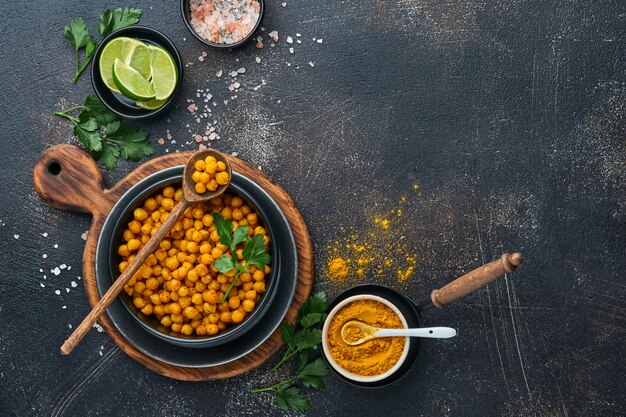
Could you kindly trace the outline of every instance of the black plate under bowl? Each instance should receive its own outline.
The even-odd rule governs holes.
[[[203,38],[196,32],[191,24],[191,17],[190,0],[181,0],[181,11],[184,23],[193,36],[201,42],[209,46],[217,48],[235,48],[245,44],[249,41],[260,26],[264,16],[264,8],[265,10],[264,0],[258,0],[260,4],[260,14],[256,24],[251,32],[244,38],[238,42],[231,44],[219,44],[213,43]]]
[[[243,175],[233,172],[231,191],[242,195],[257,208],[269,231],[273,244],[272,273],[268,279],[268,288],[254,313],[238,326],[234,326],[222,334],[214,337],[190,338],[177,337],[160,332],[157,325],[141,319],[131,309],[130,304],[126,302],[122,294],[106,311],[114,325],[131,344],[150,357],[169,364],[186,367],[206,367],[220,365],[240,358],[258,347],[275,331],[282,321],[291,303],[297,282],[297,251],[294,238],[287,220],[274,200],[258,185]],[[103,226],[96,249],[96,281],[100,295],[104,294],[118,275],[115,248],[119,242],[120,226],[125,226],[132,208],[159,189],[171,184],[180,183],[184,167],[178,166],[160,171],[147,177],[135,185],[123,195],[113,208]],[[220,338],[215,344],[211,341]]]
[[[329,312],[338,304],[349,297],[366,294],[378,296],[388,300],[398,308],[405,318],[410,328],[421,327],[421,320],[415,305],[404,296],[392,289],[384,286],[371,284],[366,284],[349,288],[336,297],[331,303],[327,311]],[[404,362],[400,368],[388,377],[379,381],[371,382],[358,382],[348,378],[335,371],[325,355],[323,349],[320,350],[330,369],[341,379],[353,385],[361,387],[373,388],[386,386],[397,381],[402,377],[410,370],[417,358],[421,347],[421,342],[420,338],[408,338],[410,344],[408,353]]]
[[[98,97],[109,110],[121,117],[129,119],[141,119],[151,117],[159,114],[165,111],[170,105],[178,93],[182,82],[183,74],[183,68],[181,56],[172,41],[160,32],[154,29],[143,26],[136,25],[123,28],[113,32],[106,37],[98,46],[92,61],[91,68],[91,78],[93,87],[95,92]],[[178,70],[178,80],[174,92],[163,106],[155,110],[149,110],[143,109],[137,106],[134,101],[120,94],[114,92],[102,81],[99,65],[100,56],[105,45],[111,40],[121,36],[135,38],[147,44],[159,46],[167,50],[174,59]]]

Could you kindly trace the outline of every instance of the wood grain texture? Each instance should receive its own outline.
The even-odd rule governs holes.
[[[83,256],[83,271],[86,294],[90,304],[93,308],[100,299],[95,279],[95,255],[98,238],[103,224],[114,203],[131,187],[143,178],[162,169],[185,164],[194,153],[188,152],[165,155],[151,160],[139,166],[110,189],[104,188],[100,171],[91,157],[74,145],[57,145],[47,149],[37,162],[33,172],[33,179],[36,192],[47,202],[57,208],[91,213],[93,217]],[[294,320],[298,309],[311,293],[313,282],[313,256],[311,240],[305,223],[293,201],[286,191],[263,173],[238,158],[226,155],[234,171],[243,174],[257,183],[275,200],[288,220],[297,245],[298,257],[298,281],[292,303],[285,317],[288,322]],[[100,321],[113,341],[129,356],[155,372],[171,378],[188,381],[202,381],[222,379],[241,374],[260,365],[275,353],[282,345],[278,331],[274,332],[262,345],[248,355],[227,364],[204,368],[186,368],[165,364],[149,357],[136,349],[123,338],[115,328],[107,315],[103,315]],[[61,170],[56,176],[49,169],[51,164],[58,164]]]
[[[524,260],[523,255],[517,252],[512,254],[504,254],[498,259],[484,265],[469,272],[449,283],[440,289],[436,289],[431,292],[431,301],[437,308],[442,308],[447,304],[473,292],[483,287],[508,273],[512,273]]]

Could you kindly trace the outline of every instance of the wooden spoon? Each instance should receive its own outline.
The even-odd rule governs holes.
[[[228,184],[219,186],[214,192],[208,191],[199,195],[195,190],[195,184],[192,179],[192,175],[195,169],[195,162],[208,156],[214,156],[217,161],[222,161],[226,166],[226,171],[229,177],[229,183],[232,176],[231,167],[227,159],[220,152],[210,149],[199,151],[192,155],[185,167],[182,181],[183,197],[170,213],[165,221],[137,254],[133,260],[79,325],[61,347],[62,354],[68,355],[92,327],[99,317],[110,305],[123,289],[125,284],[133,277],[139,268],[154,251],[166,235],[190,205],[208,201],[223,194],[227,188]]]
[[[456,330],[452,328],[446,327],[414,328],[410,329],[402,328],[397,328],[385,329],[372,326],[357,320],[352,320],[345,323],[342,327],[341,332],[341,336],[344,342],[349,345],[354,346],[362,344],[374,338],[399,336],[406,337],[441,338],[450,338],[456,336]],[[355,340],[351,340],[347,333],[350,328],[356,329],[362,336]]]

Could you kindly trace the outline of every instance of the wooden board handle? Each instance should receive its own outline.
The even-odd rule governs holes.
[[[67,210],[94,214],[103,212],[108,213],[114,204],[114,198],[110,196],[105,188],[100,168],[92,157],[75,145],[63,144],[50,147],[44,152],[35,165],[33,172],[34,188],[41,198],[54,207]]]
[[[503,254],[501,258],[484,265],[456,279],[440,289],[433,290],[431,294],[431,301],[436,307],[441,308],[447,304],[479,289],[507,273],[513,272],[519,264],[523,262],[525,257],[520,253],[514,253],[512,254]]]
[[[126,284],[136,273],[146,260],[157,248],[159,244],[185,211],[191,205],[183,198],[175,207],[158,230],[139,251],[133,260],[116,280],[81,323],[64,343],[61,348],[62,354],[68,355],[93,326],[100,316],[110,305],[121,292]]]

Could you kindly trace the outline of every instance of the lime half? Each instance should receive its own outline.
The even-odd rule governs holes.
[[[112,74],[115,84],[121,93],[129,98],[139,101],[148,101],[156,98],[155,90],[150,82],[143,77],[139,72],[119,59],[115,59]]]
[[[100,56],[98,63],[102,80],[110,89],[117,93],[121,93],[113,80],[112,72],[115,59],[119,59],[125,63],[129,64],[147,79],[150,77],[150,52],[145,44],[139,40],[127,37],[119,37],[113,39],[106,44]]]
[[[178,70],[175,62],[171,55],[164,49],[157,46],[149,45],[152,82],[157,100],[167,100],[173,93],[176,87],[178,79]]]

